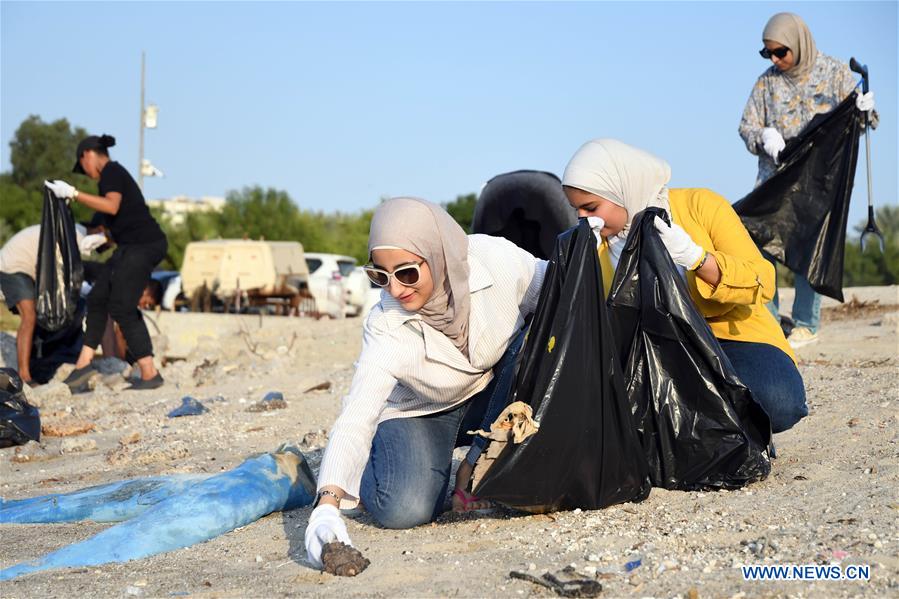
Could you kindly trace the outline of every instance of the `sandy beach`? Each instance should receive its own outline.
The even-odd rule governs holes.
[[[538,575],[568,566],[603,583],[603,597],[656,597],[878,597],[899,595],[899,304],[895,287],[846,289],[846,305],[825,300],[820,341],[799,350],[800,368],[806,384],[810,413],[797,427],[776,437],[778,456],[767,479],[739,491],[677,492],[654,489],[646,501],[603,509],[530,516],[501,508],[488,515],[445,515],[431,525],[404,531],[382,530],[363,512],[346,518],[352,542],[373,562],[361,576],[341,579],[310,568],[305,561],[303,534],[311,508],[275,514],[200,545],[133,562],[34,574],[0,584],[2,597],[144,596],[253,597],[300,596],[428,597],[553,596],[550,590],[508,576],[512,569]],[[213,473],[234,467],[250,454],[273,450],[283,442],[298,442],[317,471],[328,429],[339,412],[341,396],[348,390],[361,340],[361,319],[323,320],[219,316],[246,322],[217,338],[201,338],[191,351],[162,367],[166,385],[155,391],[124,391],[123,363],[105,359],[93,391],[73,396],[59,380],[32,390],[28,397],[40,407],[45,433],[41,443],[0,450],[0,494],[5,500],[62,492],[127,478],[172,473]],[[0,526],[0,568],[31,559],[100,531],[109,525],[79,523]],[[739,566],[752,564],[869,564],[870,581],[744,582]],[[166,417],[188,395],[200,400],[210,411],[193,417]],[[271,412],[247,410],[269,391],[281,391],[288,406]],[[4,361],[15,344],[9,332],[3,334]],[[623,565],[640,562],[628,572]]]

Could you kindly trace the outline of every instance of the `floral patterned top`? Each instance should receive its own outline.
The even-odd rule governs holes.
[[[805,78],[797,82],[784,74],[773,65],[761,75],[754,86],[743,113],[739,128],[739,133],[751,153],[759,156],[759,168],[756,186],[766,180],[776,172],[777,167],[769,155],[764,151],[761,139],[762,130],[767,127],[775,128],[787,140],[797,136],[816,114],[830,112],[852,92],[859,81],[847,64],[819,52],[812,70]]]

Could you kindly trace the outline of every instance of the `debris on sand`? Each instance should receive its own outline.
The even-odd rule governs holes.
[[[524,572],[511,571],[509,576],[514,579],[524,580],[550,589],[560,596],[577,598],[581,597],[588,598],[598,597],[602,590],[601,583],[593,579],[576,577],[574,568],[568,566],[555,574],[546,572],[540,578]]]
[[[322,560],[325,572],[339,576],[356,576],[366,569],[370,564],[370,560],[364,557],[358,550],[351,546],[338,541],[334,541],[325,545],[322,550]]]
[[[246,411],[251,412],[260,412],[286,408],[287,404],[281,392],[271,391],[266,394],[262,400],[248,407]]]
[[[300,446],[303,451],[309,451],[324,448],[327,443],[327,431],[321,428],[320,430],[307,432],[303,437]]]
[[[331,389],[332,385],[330,381],[323,382],[308,388],[302,393],[307,393],[319,391],[327,391]]]
[[[824,320],[840,320],[864,318],[880,314],[891,310],[895,310],[895,306],[880,305],[879,300],[861,300],[854,294],[850,300],[834,307],[830,307],[822,309],[822,315]]]
[[[203,362],[196,366],[193,372],[192,377],[196,385],[200,386],[205,384],[213,379],[218,363],[218,359],[212,359],[204,358]]]
[[[168,413],[167,417],[170,418],[199,415],[209,411],[201,402],[190,396],[186,396],[182,398],[182,404]]]
[[[64,437],[84,434],[94,430],[95,426],[93,422],[68,415],[64,412],[55,412],[42,417],[41,430],[42,435],[49,437]]]

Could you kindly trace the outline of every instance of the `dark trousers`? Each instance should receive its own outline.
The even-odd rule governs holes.
[[[87,328],[83,345],[97,349],[105,330],[108,315],[118,324],[132,354],[137,359],[153,355],[150,337],[137,305],[141,295],[150,278],[153,268],[163,260],[167,250],[167,241],[163,239],[151,243],[119,245],[99,273],[88,297]]]
[[[777,347],[763,343],[718,340],[741,380],[751,391],[755,399],[770,417],[773,433],[785,432],[808,414],[805,391],[802,378],[796,366],[789,356]]]

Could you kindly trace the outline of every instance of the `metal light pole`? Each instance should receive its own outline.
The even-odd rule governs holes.
[[[139,151],[138,180],[139,187],[143,192],[143,179],[144,143],[145,113],[145,52],[142,50],[141,65],[141,77],[140,100],[140,118],[139,141]]]
[[[138,185],[143,192],[143,184],[144,176],[163,176],[163,173],[144,158],[144,130],[157,128],[158,106],[152,104],[148,106],[145,105],[145,52],[142,50],[141,67],[140,118],[139,141]]]

